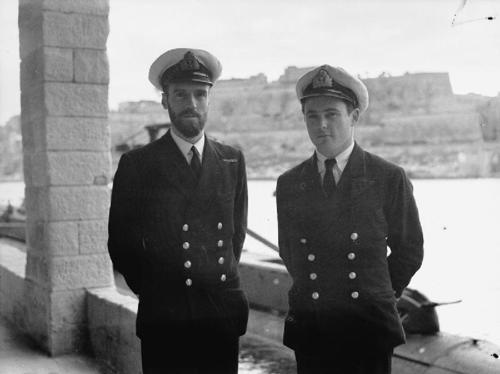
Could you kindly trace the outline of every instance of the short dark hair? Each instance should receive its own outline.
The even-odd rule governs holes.
[[[352,114],[351,113],[355,108],[352,102],[346,100],[338,99],[342,101],[346,104],[346,107],[348,114]],[[304,113],[304,109],[305,103],[307,100],[307,99],[301,101],[301,105],[302,113]]]

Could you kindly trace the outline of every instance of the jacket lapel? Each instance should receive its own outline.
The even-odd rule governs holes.
[[[353,202],[357,200],[370,188],[374,185],[375,181],[369,178],[366,173],[365,155],[364,151],[356,142],[339,184],[337,189],[344,190],[348,193],[350,192],[350,196]],[[320,176],[317,170],[317,163],[315,154],[305,162],[300,175],[298,189],[298,196],[303,196],[313,194],[317,194],[323,196],[322,191]]]
[[[158,155],[157,155],[160,167],[159,173],[162,180],[166,180],[166,183],[173,187],[185,196],[189,198],[192,194],[192,190],[195,186],[195,182],[194,177],[185,158],[174,141],[169,131],[159,140],[158,147]]]
[[[316,154],[314,153],[306,162],[303,167],[300,174],[299,181],[298,189],[300,195],[314,191],[322,191],[321,184],[320,175],[317,168],[317,163]]]
[[[294,199],[290,201],[289,209],[291,214],[297,220],[305,233],[310,232],[316,228],[321,221],[322,211],[325,207],[325,197],[322,190],[321,182],[321,178],[317,168],[317,161],[316,156],[314,153],[303,165],[293,190]]]
[[[368,178],[366,174],[365,154],[363,150],[356,143],[350,158],[346,167],[346,171],[348,168],[350,173],[351,179],[351,196],[353,207],[359,199],[370,187],[374,185],[375,181]]]
[[[197,212],[202,211],[209,207],[211,203],[217,194],[217,186],[220,184],[215,182],[222,180],[222,167],[220,158],[211,140],[206,137],[205,140],[205,144],[202,161],[202,169],[199,181],[194,190],[190,205],[190,209],[196,208]]]

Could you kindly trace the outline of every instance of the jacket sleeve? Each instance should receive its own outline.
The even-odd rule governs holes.
[[[115,269],[123,275],[128,285],[133,292],[138,294],[140,289],[140,268],[141,264],[140,259],[140,252],[142,249],[142,238],[139,220],[140,215],[139,206],[139,183],[140,179],[134,164],[126,153],[121,158],[114,178],[109,216],[108,229],[108,250]]]
[[[391,179],[389,189],[391,192],[388,198],[390,202],[388,207],[386,207],[386,216],[388,220],[388,233],[387,242],[390,248],[391,253],[388,259],[389,268],[392,284],[396,297],[400,297],[404,289],[409,283],[412,277],[421,266],[423,259],[423,235],[418,212],[413,193],[413,188],[403,169],[399,169]]]
[[[279,254],[285,266],[290,274],[292,270],[291,267],[291,256],[290,241],[288,237],[288,233],[291,228],[287,213],[285,212],[284,189],[283,181],[281,177],[277,180],[276,195],[277,212],[278,226],[278,236]]]
[[[246,234],[247,226],[248,196],[246,170],[244,157],[242,152],[240,152],[239,157],[238,181],[236,189],[234,208],[234,229],[235,227],[233,238],[233,249],[236,260],[239,261],[240,259]]]

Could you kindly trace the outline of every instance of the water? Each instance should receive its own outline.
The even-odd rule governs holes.
[[[500,237],[499,233],[500,229],[500,179],[453,179],[451,180],[413,180],[414,190],[424,232],[425,248],[425,257],[422,267],[412,280],[410,286],[421,291],[434,301],[449,301],[461,299],[459,304],[438,307],[438,312],[442,331],[484,339],[500,345]],[[249,186],[249,227],[277,244],[277,228],[275,199],[273,195],[275,188],[275,181],[250,181]],[[247,241],[247,247],[251,244]]]
[[[500,179],[455,179],[451,180],[413,180],[415,193],[424,232],[425,246],[425,256],[423,265],[409,286],[421,291],[434,301],[450,301],[459,299],[463,300],[460,304],[438,307],[442,331],[484,339],[500,345],[500,235],[496,235],[500,229]],[[277,244],[277,228],[275,199],[273,195],[276,181],[251,180],[249,184],[249,227],[272,242]],[[24,186],[22,182],[0,183],[0,205],[6,204],[8,200],[16,204],[20,203],[24,194]],[[275,253],[248,237],[245,247],[253,251],[266,251],[274,255]]]
[[[14,205],[18,206],[22,203],[24,196],[24,182],[0,182],[0,207],[6,206],[9,202]]]

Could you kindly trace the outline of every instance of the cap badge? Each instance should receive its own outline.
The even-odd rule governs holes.
[[[333,79],[325,69],[320,69],[313,79],[312,84],[313,88],[322,88],[326,87],[330,88],[332,87]]]
[[[194,54],[190,51],[189,51],[187,52],[186,52],[183,58],[179,63],[180,70],[183,71],[196,71],[200,69],[200,65]]]

